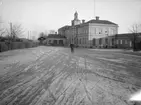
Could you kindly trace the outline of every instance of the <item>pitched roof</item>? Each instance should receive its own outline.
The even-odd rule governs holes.
[[[47,38],[66,38],[66,37],[59,34],[49,34]]]
[[[72,27],[67,25],[65,26],[64,26],[58,29],[66,29],[70,27]]]
[[[104,24],[110,24],[117,25],[117,24],[107,20],[98,20],[92,19],[94,20],[91,20],[85,23],[91,23]]]

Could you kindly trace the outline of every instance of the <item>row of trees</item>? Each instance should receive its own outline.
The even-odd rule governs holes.
[[[9,26],[10,24],[10,28],[0,28],[0,52],[9,50],[14,49],[28,48],[37,46],[38,44],[38,43],[31,40],[29,40],[25,38],[21,38],[23,35],[25,31],[20,24],[14,24],[10,23]]]

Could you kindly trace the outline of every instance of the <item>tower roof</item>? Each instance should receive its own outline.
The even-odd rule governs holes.
[[[77,10],[74,14],[74,20],[78,20],[78,15]]]
[[[78,15],[78,12],[76,10],[75,13],[76,14]]]

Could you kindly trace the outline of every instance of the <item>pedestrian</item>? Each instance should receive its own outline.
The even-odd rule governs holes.
[[[71,52],[72,53],[74,53],[74,44],[70,44]]]

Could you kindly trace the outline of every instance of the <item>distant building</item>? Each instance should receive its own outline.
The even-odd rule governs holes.
[[[66,37],[64,36],[62,36],[58,34],[49,34],[46,39],[43,43],[47,45],[58,46],[64,46],[66,43]]]
[[[132,48],[133,46],[133,39],[134,41],[133,37],[134,39],[134,34],[132,33],[125,33],[121,34],[117,34],[113,36],[111,36],[109,37],[110,41],[110,46],[109,47],[123,48],[128,49]],[[138,33],[138,36],[136,36],[136,41],[135,39],[136,47],[137,47],[141,46],[139,45],[141,42],[141,33]]]
[[[74,15],[74,20],[71,21],[71,26],[69,26],[67,25],[58,29],[58,34],[59,34],[66,37],[67,45],[70,45],[68,44],[74,43],[76,46],[85,47],[102,46],[100,45],[105,44],[105,43],[104,39],[103,41],[99,40],[99,38],[104,38],[102,37],[110,36],[114,35],[118,33],[118,25],[110,21],[104,20],[100,20],[99,17],[96,17],[96,19],[93,19],[87,22],[84,21],[86,20],[82,20],[82,24],[78,18],[78,14],[76,11]]]

